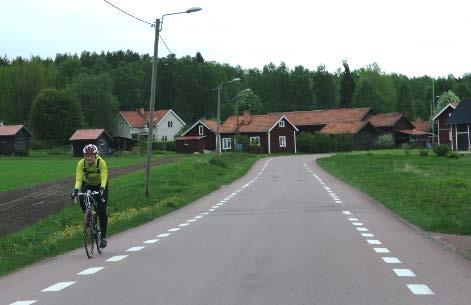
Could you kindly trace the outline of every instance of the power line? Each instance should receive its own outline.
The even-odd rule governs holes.
[[[173,54],[168,47],[164,39],[160,33],[160,38],[170,54]]]
[[[102,0],[113,7],[118,10],[133,18],[145,23],[152,26],[155,24],[146,21],[135,16],[123,10],[110,2],[106,0]]]

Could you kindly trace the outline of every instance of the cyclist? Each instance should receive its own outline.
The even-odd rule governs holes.
[[[88,144],[83,149],[84,159],[79,160],[76,170],[76,179],[75,186],[72,197],[76,198],[79,191],[84,192],[88,190],[97,191],[100,193],[101,200],[97,200],[97,211],[99,218],[101,233],[100,247],[103,248],[107,246],[106,234],[108,218],[106,209],[108,200],[108,172],[106,163],[98,154],[98,150],[96,146],[92,144]],[[83,196],[80,200],[80,206],[85,213],[85,202]]]

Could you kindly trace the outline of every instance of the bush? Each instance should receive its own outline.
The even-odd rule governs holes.
[[[433,151],[437,156],[446,156],[450,151],[450,149],[448,145],[444,144],[442,144],[434,146]]]
[[[403,143],[402,146],[403,152],[404,150],[405,155],[410,155],[411,147],[412,146],[407,143]]]
[[[419,155],[424,157],[427,156],[428,156],[428,151],[424,149],[419,149]]]
[[[349,151],[353,150],[354,146],[354,144],[353,135],[349,134],[338,134],[333,136],[334,146],[334,150],[337,151]]]
[[[225,160],[221,157],[217,156],[213,156],[209,161],[210,164],[224,168],[227,168],[227,164]]]
[[[329,135],[321,133],[317,133],[313,134],[309,133],[301,133],[297,138],[297,147],[300,152],[307,153],[322,153],[331,152],[334,147],[334,141]]]
[[[449,158],[457,159],[461,157],[462,157],[462,155],[456,152],[452,151],[448,152],[446,156]]]
[[[29,152],[30,153],[28,149],[18,148],[16,149],[15,150],[14,155],[17,156],[29,156]]]
[[[152,145],[152,150],[155,151],[176,151],[176,142],[174,141],[160,141],[156,142],[153,142]]]
[[[394,138],[392,134],[384,134],[380,136],[379,136],[377,140],[376,144],[378,148],[392,148],[394,145]]]
[[[298,151],[304,153],[313,153],[314,151],[314,135],[310,133],[306,133],[302,132],[296,139],[296,143]]]

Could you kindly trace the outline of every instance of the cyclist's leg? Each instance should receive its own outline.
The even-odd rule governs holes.
[[[85,212],[85,200],[84,196],[80,196],[79,200],[80,206],[83,212]],[[81,192],[83,193],[87,191],[88,187],[86,183],[84,182],[83,181],[80,191]]]
[[[98,201],[97,208],[97,212],[99,216],[99,219],[101,231],[101,237],[106,238],[107,225],[108,221],[107,209],[108,197],[108,183],[105,188],[103,196],[104,202],[101,200]]]

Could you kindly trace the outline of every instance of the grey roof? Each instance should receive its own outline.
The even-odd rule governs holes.
[[[459,104],[448,119],[447,122],[449,124],[456,124],[471,123],[471,98],[462,98]]]

